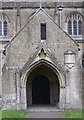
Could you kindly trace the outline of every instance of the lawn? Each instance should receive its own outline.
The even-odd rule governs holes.
[[[2,110],[4,111],[0,111],[0,119],[1,117],[4,118],[26,118],[27,115],[28,117],[30,113],[26,112],[28,111],[20,110]],[[64,117],[67,118],[82,118],[83,117],[84,119],[84,114],[83,116],[84,110],[66,110],[62,113],[64,113]]]
[[[2,110],[0,110],[0,120],[1,120],[2,116]]]
[[[84,110],[78,110],[80,109],[76,110],[65,110],[64,113],[64,117],[67,118],[84,118],[83,114],[84,112]]]
[[[2,118],[25,118],[26,114],[28,114],[26,111],[22,110],[3,110],[2,113]]]

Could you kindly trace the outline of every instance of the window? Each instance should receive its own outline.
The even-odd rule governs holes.
[[[70,19],[68,22],[68,32],[71,36],[72,34],[72,24]]]
[[[41,40],[46,40],[46,24],[43,24],[42,22],[41,27]]]
[[[75,19],[73,22],[73,34],[76,35],[77,35],[77,21]]]
[[[69,15],[68,20],[68,34],[71,35],[76,35],[74,36],[78,35],[82,35],[82,16],[79,15],[79,14],[73,13],[75,14]]]
[[[79,35],[82,35],[82,21],[80,19],[78,22],[79,27],[78,25],[79,30],[78,31]]]
[[[7,37],[8,31],[8,20],[6,16],[2,15],[0,17],[0,36],[3,37]]]
[[[7,36],[7,21],[4,21],[4,36]]]
[[[0,36],[2,36],[2,22],[0,20]]]
[[[82,65],[84,68],[84,55],[83,53],[82,60]]]

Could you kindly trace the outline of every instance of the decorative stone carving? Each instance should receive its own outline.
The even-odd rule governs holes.
[[[64,60],[66,66],[70,69],[73,67],[74,67],[75,63],[75,53],[73,51],[69,50],[64,54],[64,58],[65,62]]]
[[[46,54],[43,48],[42,48],[39,54],[38,54],[40,58],[45,58],[46,56]]]

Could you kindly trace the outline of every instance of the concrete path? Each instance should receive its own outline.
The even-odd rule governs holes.
[[[28,117],[26,116],[28,118],[64,118],[63,113],[61,112],[56,111],[58,112],[31,112]]]
[[[60,110],[58,107],[54,106],[29,106],[27,112],[28,110],[29,115],[25,117],[28,118],[64,118],[63,114],[63,110]]]

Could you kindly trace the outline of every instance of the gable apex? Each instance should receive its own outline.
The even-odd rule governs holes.
[[[62,30],[67,36],[68,37],[78,46],[79,46],[78,43],[69,36],[68,33],[65,32],[54,20],[42,7],[40,4],[40,8],[36,10],[34,14],[31,16],[27,22],[18,32],[11,40],[5,47],[6,49],[7,47],[17,36],[26,26],[27,25],[29,24],[32,19],[34,19],[35,16],[41,11],[46,15],[47,15],[50,20],[58,27],[61,29],[59,30]]]

